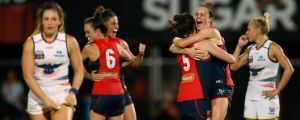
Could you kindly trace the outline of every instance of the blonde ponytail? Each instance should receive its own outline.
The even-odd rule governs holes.
[[[269,22],[269,15],[271,15],[267,12],[265,13],[264,14],[262,20],[264,21],[266,26],[265,26],[267,30],[268,33],[270,31]]]
[[[268,34],[270,30],[269,23],[269,13],[265,13],[264,16],[258,19],[254,19],[250,21],[250,24],[253,24],[260,29],[262,34]]]

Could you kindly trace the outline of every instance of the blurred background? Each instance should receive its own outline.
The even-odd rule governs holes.
[[[126,40],[134,54],[138,54],[138,45],[140,42],[145,43],[147,47],[144,61],[141,67],[134,69],[130,69],[126,71],[126,82],[130,93],[135,104],[138,120],[177,120],[179,114],[175,102],[177,86],[181,77],[175,54],[171,54],[168,50],[174,35],[168,28],[168,21],[175,14],[183,12],[188,12],[193,14],[197,5],[206,1],[200,0],[55,0],[61,5],[65,12],[65,22],[66,32],[76,37],[82,49],[88,40],[84,37],[83,24],[84,19],[91,16],[97,5],[102,5],[113,10],[118,16],[120,28],[117,36]],[[294,74],[284,90],[280,93],[281,101],[281,120],[293,120],[298,119],[300,108],[299,100],[300,76],[300,58],[299,50],[300,38],[300,9],[298,0],[211,0],[215,7],[216,17],[213,24],[220,29],[221,33],[226,41],[227,48],[229,53],[233,53],[239,37],[246,32],[247,24],[251,19],[261,16],[265,10],[270,12],[271,31],[269,35],[270,39],[280,44],[292,63],[295,69]],[[29,119],[25,111],[28,88],[23,80],[20,61],[22,53],[22,45],[25,39],[32,33],[35,26],[36,8],[45,1],[33,0],[0,0],[0,97],[0,119]],[[249,72],[247,66],[237,71],[231,71],[235,85],[235,90],[227,118],[229,120],[243,120],[243,107]],[[88,119],[89,96],[92,85],[90,81],[84,80],[78,99],[78,103],[77,110],[74,117],[75,120],[83,120]]]

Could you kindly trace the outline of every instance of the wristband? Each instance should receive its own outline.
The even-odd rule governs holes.
[[[72,87],[69,91],[69,93],[72,92],[77,96],[78,94],[78,90],[76,88]]]

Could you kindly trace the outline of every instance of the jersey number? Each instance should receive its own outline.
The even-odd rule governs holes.
[[[188,58],[184,55],[182,55],[182,59],[184,64],[183,68],[186,72],[187,71],[190,69],[190,62]]]
[[[114,56],[112,56],[114,53],[115,52],[111,49],[107,49],[106,54],[105,52],[106,56],[106,64],[109,69],[110,69],[114,68],[116,59],[115,60]]]

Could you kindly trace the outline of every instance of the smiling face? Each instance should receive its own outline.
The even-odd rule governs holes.
[[[199,6],[199,8],[198,6],[195,12],[195,14],[194,18],[195,16],[196,26],[197,30],[201,30],[201,29],[210,25],[211,25],[212,19],[211,17],[210,19],[208,8],[207,8],[203,6]]]
[[[101,34],[99,30],[100,29],[95,29],[93,28],[91,23],[86,23],[85,25],[84,23],[84,27],[85,37],[89,40],[87,41],[92,42],[100,38],[100,34]]]
[[[113,16],[115,17],[110,17],[106,23],[108,31],[107,29],[107,35],[111,38],[115,38],[119,28],[119,24],[117,16]]]
[[[41,21],[42,27],[42,31],[43,29],[44,34],[49,35],[53,35],[57,33],[60,25],[61,25],[61,18],[59,18],[58,12],[54,10],[50,9],[46,10],[43,13]]]

